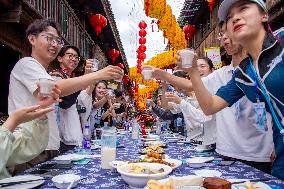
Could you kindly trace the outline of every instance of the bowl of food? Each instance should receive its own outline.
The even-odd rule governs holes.
[[[71,174],[61,174],[63,175],[58,175],[52,178],[53,183],[54,183],[57,188],[62,189],[68,188],[71,183],[72,183],[71,189],[72,188],[76,187],[80,179],[80,176],[79,175]]]
[[[128,164],[122,165],[118,167],[117,166],[117,170],[121,175],[121,176],[126,183],[132,188],[136,188],[136,189],[140,188],[144,188],[147,184],[148,180],[153,179],[157,180],[165,178],[172,172],[172,168],[170,166],[162,164],[156,163],[130,163]]]

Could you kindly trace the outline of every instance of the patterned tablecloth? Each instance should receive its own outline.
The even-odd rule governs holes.
[[[85,178],[81,180],[77,187],[79,189],[84,189],[91,188],[96,189],[103,188],[122,189],[126,189],[130,187],[124,182],[119,173],[115,173],[108,170],[104,170],[100,168],[100,158],[94,158],[86,165],[75,165],[69,170],[65,170],[64,173],[70,173],[77,174]],[[271,185],[278,186],[277,188],[284,188],[284,181],[279,180],[272,176],[264,173],[244,164],[240,162],[236,162],[232,165],[228,166],[218,166],[216,163],[219,157],[215,152],[211,152],[210,156],[215,156],[215,161],[208,163],[200,169],[208,169],[217,170],[223,173],[221,177],[227,179],[231,178],[244,179],[270,179],[264,183]],[[142,148],[142,142],[138,140],[132,140],[128,137],[124,137],[121,143],[126,146],[123,148],[117,148],[117,160],[132,160],[139,159],[141,155],[137,152]],[[169,143],[167,148],[165,149],[166,153],[171,158],[180,159],[184,159],[196,155],[196,152],[190,150],[190,144],[185,144]],[[197,168],[192,168],[187,165],[189,164],[182,164],[179,168],[175,169],[170,175],[182,176],[187,175],[194,174],[193,172]],[[56,188],[50,178],[39,188]],[[34,170],[38,169],[39,165],[35,167],[26,171],[25,174],[27,174]],[[93,154],[100,154],[100,150],[93,150]],[[49,164],[54,163],[54,161],[48,161],[43,164]],[[81,149],[76,149],[70,153],[78,152]]]

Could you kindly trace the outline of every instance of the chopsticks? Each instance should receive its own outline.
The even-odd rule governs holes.
[[[270,179],[265,178],[267,179],[254,179],[248,180],[250,179],[246,180],[233,182],[230,183],[234,184],[241,184],[249,181],[250,182],[258,182],[267,181]]]
[[[39,179],[30,180],[22,181],[10,182],[4,183],[0,183],[0,189],[2,187],[6,187],[18,184],[27,183],[37,181],[46,180],[43,178]]]

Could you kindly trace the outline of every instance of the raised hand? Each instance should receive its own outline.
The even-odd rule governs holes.
[[[120,80],[123,76],[123,70],[117,66],[114,66],[111,65],[107,66],[107,67],[96,72],[98,80],[109,80],[113,79],[116,80]]]
[[[53,104],[62,101],[59,99],[61,92],[58,86],[58,85],[55,84],[52,90],[52,92],[50,96],[44,97],[39,94],[38,95],[38,105],[42,106],[41,107],[41,108],[45,108],[48,107]],[[41,91],[39,90],[40,86],[38,84],[38,91]]]

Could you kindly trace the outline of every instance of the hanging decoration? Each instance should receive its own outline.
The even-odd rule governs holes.
[[[114,64],[117,58],[120,54],[120,51],[119,51],[114,48],[112,50],[111,48],[108,52],[108,55],[111,59]]]
[[[96,15],[92,15],[89,19],[90,19],[90,23],[95,31],[97,36],[99,36],[103,28],[107,26],[107,20],[103,15],[99,14],[94,14]]]
[[[167,38],[169,51],[164,52],[153,57],[147,62],[143,63],[146,57],[146,45],[146,38],[145,38],[147,34],[146,29],[147,25],[143,20],[139,24],[140,31],[139,32],[139,46],[137,50],[137,66],[129,69],[129,79],[135,83],[135,90],[131,87],[129,88],[130,92],[133,96],[136,105],[138,109],[142,111],[146,109],[146,102],[147,98],[151,98],[154,91],[159,88],[159,83],[155,80],[145,81],[142,79],[141,70],[142,65],[150,65],[159,68],[163,69],[174,68],[175,61],[175,56],[178,50],[183,49],[187,47],[187,39],[194,34],[195,28],[193,25],[190,29],[189,35],[185,34],[185,33],[179,26],[174,15],[170,6],[166,4],[166,0],[144,0],[144,8],[146,15],[154,19],[158,19],[157,23],[158,29],[163,31],[164,39]],[[153,24],[156,22],[153,19],[151,23],[152,28],[152,32],[154,31]],[[144,86],[139,88],[138,84]]]
[[[187,24],[187,26],[186,24],[183,28],[183,31],[185,34],[187,40],[190,41],[191,40],[193,36],[196,31],[196,29],[194,25]]]
[[[213,7],[214,5],[215,7],[216,1],[217,0],[207,0],[210,11],[211,13],[213,9]]]

